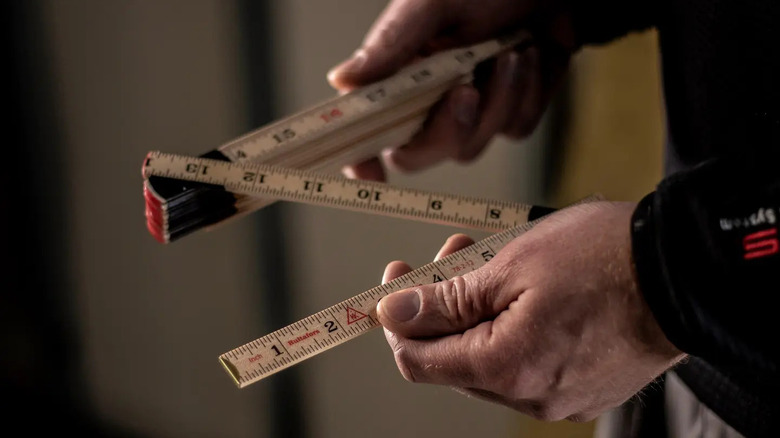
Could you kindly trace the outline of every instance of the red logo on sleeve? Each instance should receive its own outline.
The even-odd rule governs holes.
[[[749,234],[743,238],[743,247],[745,252],[743,256],[745,260],[749,260],[764,257],[778,253],[780,250],[780,241],[778,240],[776,228],[771,228],[769,229]]]

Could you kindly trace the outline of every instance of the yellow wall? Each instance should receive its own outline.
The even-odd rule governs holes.
[[[572,85],[572,101],[570,125],[562,158],[561,176],[554,194],[555,205],[563,205],[598,191],[613,200],[638,201],[644,194],[652,190],[661,176],[662,150],[664,129],[658,48],[655,30],[626,37],[607,46],[584,49],[575,60],[571,77]]]

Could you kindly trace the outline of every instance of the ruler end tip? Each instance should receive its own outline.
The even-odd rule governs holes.
[[[241,388],[244,386],[240,382],[240,378],[238,369],[232,364],[229,360],[222,356],[220,356],[219,361],[233,380],[237,387]]]

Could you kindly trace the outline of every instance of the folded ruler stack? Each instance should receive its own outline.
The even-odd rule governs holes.
[[[249,162],[280,166],[287,168],[337,172],[345,165],[374,156],[383,149],[404,144],[421,127],[431,106],[456,84],[469,81],[476,66],[509,48],[530,44],[530,37],[525,32],[467,47],[441,52],[413,64],[387,79],[336,97],[292,116],[260,128],[212,150],[200,157],[238,163]],[[207,228],[270,204],[275,200],[230,193],[218,186],[149,175],[144,182],[147,228],[159,242],[168,243],[200,229]]]

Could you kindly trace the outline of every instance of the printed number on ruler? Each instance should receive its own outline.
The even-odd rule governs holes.
[[[418,64],[405,68],[390,78],[338,97],[239,138],[223,146],[220,150],[233,161],[252,160],[280,151],[280,144],[290,148],[290,143],[304,143],[314,136],[320,136],[339,130],[343,130],[345,125],[395,107],[437,88],[444,88],[425,105],[429,108],[445,90],[458,81],[471,74],[476,64],[494,56],[507,48],[530,44],[531,38],[527,32],[518,32],[505,37],[488,41],[465,48],[451,50],[434,55]]]
[[[410,189],[397,188],[389,184],[351,179],[309,171],[304,171],[250,163],[235,163],[156,152],[150,152],[145,162],[143,172],[146,177],[159,176],[220,186],[232,193],[325,206],[361,212],[495,232],[519,225],[550,212],[549,208],[513,202],[499,201]]]

